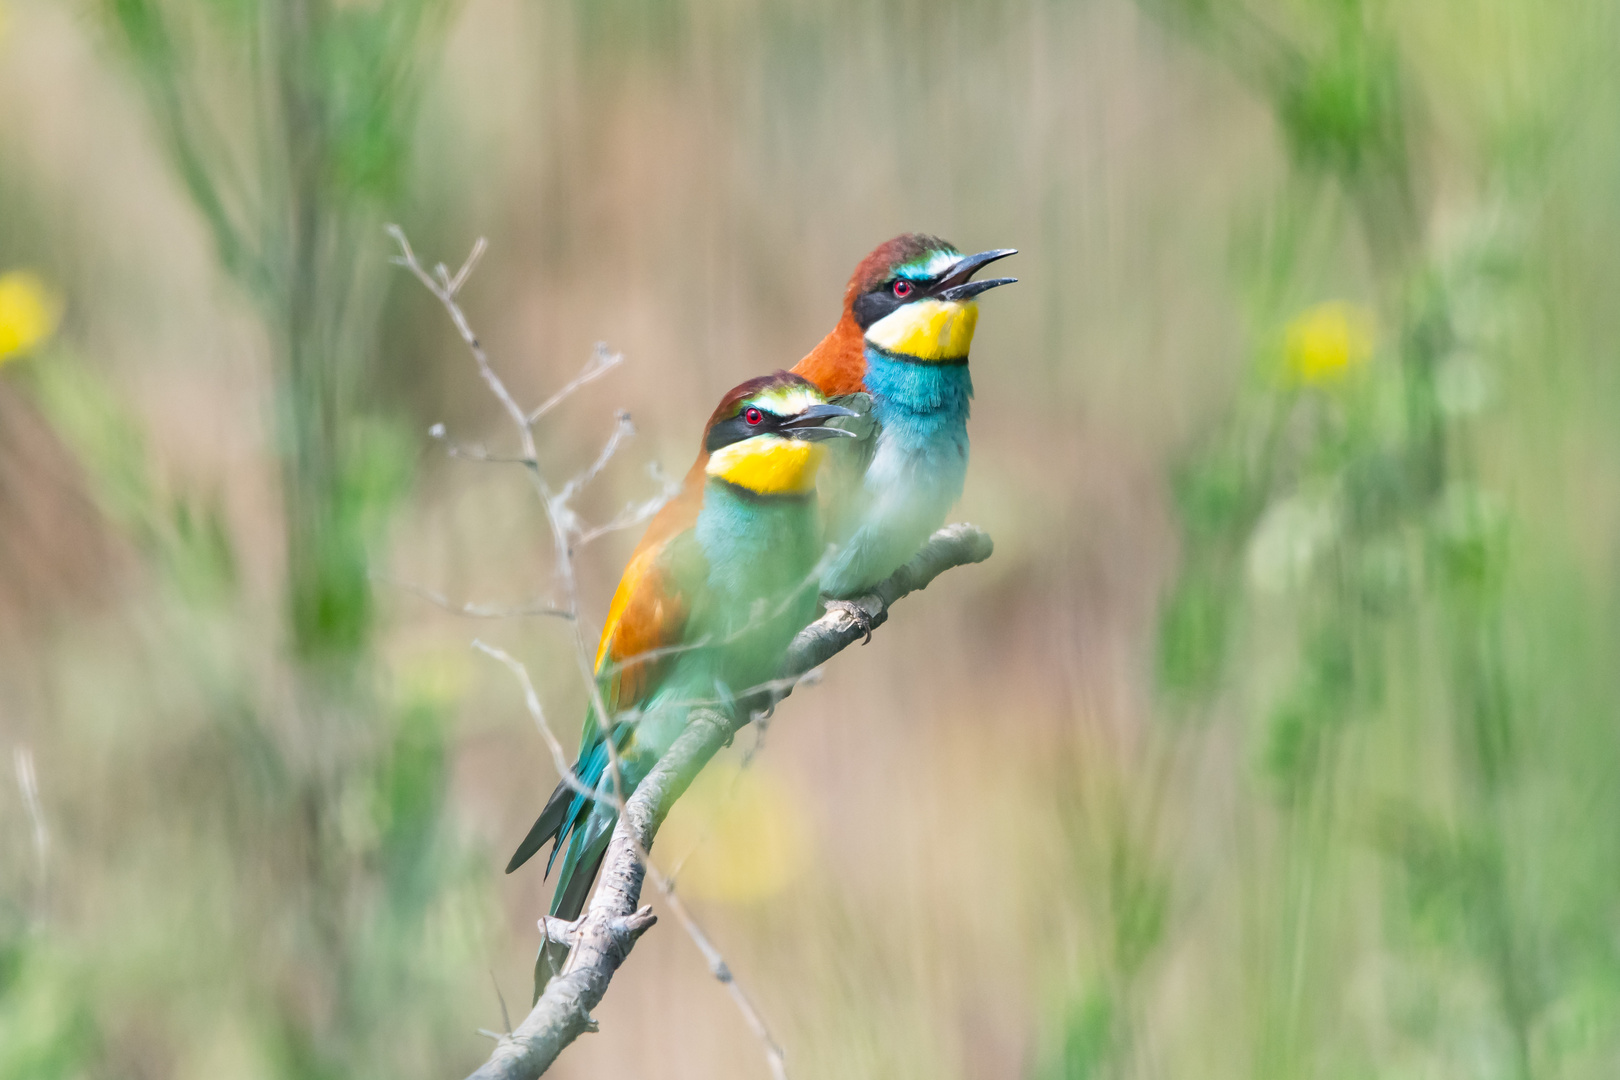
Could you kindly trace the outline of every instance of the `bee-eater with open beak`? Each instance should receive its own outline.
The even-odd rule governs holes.
[[[627,796],[680,735],[693,704],[738,695],[773,678],[793,636],[816,616],[817,571],[824,549],[815,484],[826,440],[854,434],[826,424],[855,412],[829,402],[811,382],[786,371],[743,382],[725,396],[705,427],[701,450],[678,495],[655,516],[623,572],[603,629],[595,663],[596,681],[609,718],[604,726],[592,706],[587,712],[573,776],[579,786],[607,795],[612,789],[604,727],[610,731],[623,773],[622,798]],[[611,798],[588,799],[575,785],[560,783],[506,868],[510,874],[549,841],[554,841],[547,872],[565,849],[550,914],[570,921],[580,914],[617,819]],[[567,953],[548,943],[536,963],[535,999]]]
[[[832,466],[823,487],[827,489],[827,537],[839,547],[821,580],[822,591],[833,598],[852,598],[867,591],[910,559],[943,521],[963,489],[968,460],[967,422],[973,389],[967,361],[978,317],[977,295],[1017,279],[971,280],[976,271],[1017,251],[1001,248],[966,256],[944,240],[908,233],[880,245],[859,264],[848,284],[842,317],[833,331],[792,370],[816,384],[832,401],[863,392],[870,397],[869,418],[852,426],[862,438]]]

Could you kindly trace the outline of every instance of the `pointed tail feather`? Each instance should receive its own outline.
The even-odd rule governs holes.
[[[569,947],[548,940],[540,946],[534,968],[534,989],[531,1008],[537,1003],[546,986],[554,975],[560,973],[569,953]]]
[[[611,818],[607,825],[598,831],[576,852],[572,847],[561,871],[552,903],[551,914],[556,918],[571,921],[579,917],[601,865],[613,830]],[[569,954],[568,946],[548,941],[540,947],[535,966],[533,1006],[554,974],[560,972]],[[575,834],[577,843],[581,834]]]
[[[512,873],[526,862],[549,840],[555,838],[556,844],[546,865],[545,876],[549,876],[562,845],[568,838],[570,831],[581,823],[594,802],[579,790],[595,788],[604,774],[610,757],[604,743],[599,740],[596,744],[583,750],[573,769],[573,783],[563,781],[555,788],[543,810],[506,867],[506,873]]]
[[[520,867],[549,840],[560,835],[566,821],[574,793],[573,789],[566,783],[559,783],[539,816],[507,865],[505,872],[510,874]]]
[[[602,861],[612,833],[612,819],[597,834],[589,836],[576,858],[566,863],[559,877],[552,905],[552,916],[570,921],[577,918],[583,909]]]

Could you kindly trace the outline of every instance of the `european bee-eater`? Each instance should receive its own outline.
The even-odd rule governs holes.
[[[624,571],[610,606],[595,661],[597,683],[623,774],[622,796],[626,798],[680,734],[693,703],[746,691],[773,678],[793,636],[816,616],[816,567],[824,552],[815,485],[825,440],[854,434],[825,424],[833,418],[856,415],[848,408],[830,404],[810,381],[786,371],[743,382],[726,395],[705,426],[701,450],[678,495],[655,516]],[[578,917],[605,852],[616,816],[611,798],[589,798],[565,781],[558,786],[506,869],[514,872],[549,840],[555,840],[547,871],[567,845],[550,913],[566,921]],[[580,787],[610,795],[610,755],[595,707],[587,711],[573,775]],[[536,967],[536,997],[565,953],[555,946],[543,946]]]
[[[859,264],[847,286],[842,317],[834,330],[794,368],[834,401],[860,392],[870,396],[869,421],[855,425],[862,439],[829,468],[826,529],[838,550],[822,577],[821,590],[835,599],[861,595],[903,565],[941,524],[963,489],[970,447],[966,428],[973,389],[967,361],[979,313],[975,296],[1016,279],[970,280],[979,269],[1016,251],[1002,248],[966,256],[942,239],[909,233],[880,245]]]

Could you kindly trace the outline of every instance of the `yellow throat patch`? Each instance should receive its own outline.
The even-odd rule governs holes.
[[[805,495],[815,489],[817,473],[824,451],[822,445],[768,434],[745,439],[720,448],[712,453],[706,468],[707,474],[761,495]]]
[[[926,299],[904,305],[869,327],[865,335],[867,341],[889,352],[919,361],[934,362],[960,361],[968,356],[976,326],[979,307],[972,301],[946,301]]]

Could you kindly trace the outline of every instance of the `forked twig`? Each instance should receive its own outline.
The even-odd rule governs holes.
[[[594,348],[592,358],[578,375],[530,413],[526,419],[531,426],[548,413],[578,389],[601,377],[623,362],[623,353],[609,351],[605,343],[598,342]]]

